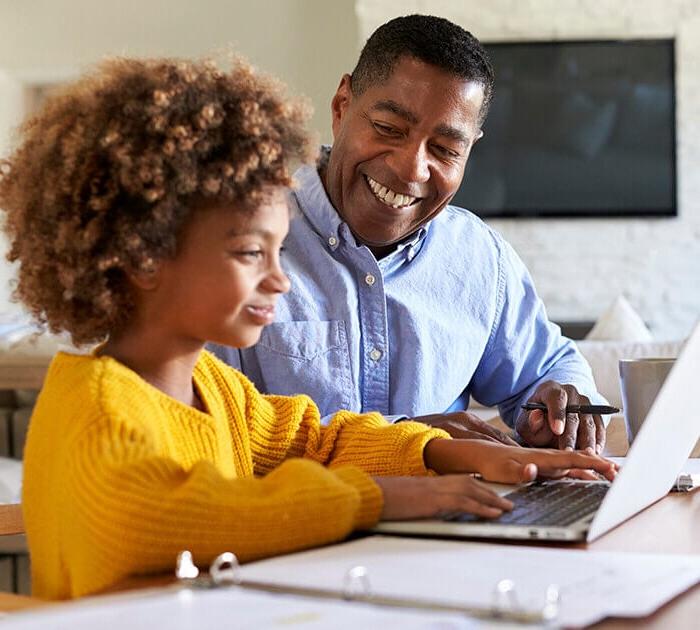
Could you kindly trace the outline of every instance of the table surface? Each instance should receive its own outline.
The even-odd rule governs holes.
[[[590,544],[565,545],[561,547],[590,549],[596,551],[620,551],[683,554],[700,554],[700,490],[689,493],[671,494]],[[653,615],[640,620],[608,619],[593,627],[607,629],[638,628],[643,621],[644,628],[696,628],[700,617],[700,586],[699,584],[663,607]],[[621,417],[613,418],[609,428],[606,455],[621,455],[627,451],[627,442]],[[10,611],[47,604],[38,599],[0,592],[0,611]],[[173,581],[171,576],[163,575],[150,577],[129,579],[111,590],[125,590],[163,585]],[[21,526],[21,515],[17,506],[0,506],[0,526],[4,518],[10,529]]]

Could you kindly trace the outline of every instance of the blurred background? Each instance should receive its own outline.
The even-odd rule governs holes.
[[[563,322],[595,322],[620,296],[656,339],[680,339],[687,335],[700,314],[700,74],[695,68],[700,67],[700,3],[693,0],[493,0],[489,2],[428,0],[127,0],[117,3],[103,0],[7,0],[0,3],[0,155],[12,149],[13,129],[52,86],[78,76],[83,69],[106,55],[145,55],[200,56],[228,49],[238,51],[262,69],[283,78],[293,93],[308,95],[316,110],[311,123],[323,142],[331,142],[329,103],[343,73],[351,71],[363,42],[378,25],[395,16],[415,12],[442,15],[462,25],[485,42],[670,38],[675,44],[677,215],[670,217],[485,219],[508,238],[529,267],[552,318]],[[10,302],[12,268],[0,260],[0,315],[17,318],[18,307]],[[560,195],[567,182],[554,182]],[[479,144],[471,159],[479,160]]]

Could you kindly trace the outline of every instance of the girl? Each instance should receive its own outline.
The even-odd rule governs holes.
[[[513,482],[532,479],[538,474],[563,474],[571,466],[615,475],[610,462],[580,453],[536,451],[471,440],[450,440],[448,434],[411,421],[389,426],[380,415],[339,411],[328,427],[321,427],[317,409],[308,397],[261,396],[246,378],[202,350],[207,340],[240,348],[256,343],[263,326],[273,321],[275,299],[290,286],[280,266],[280,251],[289,223],[285,194],[292,162],[310,159],[309,141],[303,129],[304,108],[283,98],[278,87],[239,62],[225,73],[208,62],[113,60],[52,99],[24,126],[22,146],[2,166],[0,198],[11,243],[10,260],[19,262],[18,298],[53,331],[69,331],[75,344],[100,343],[89,355],[59,353],[52,362],[32,418],[25,451],[24,511],[36,596],[66,599],[101,590],[132,574],[170,570],[178,551],[188,548],[204,563],[225,549],[234,551],[242,561],[341,540],[355,529],[371,527],[379,519],[427,517],[460,510],[494,518],[512,506],[467,475],[428,476],[435,473],[479,473],[489,480]]]

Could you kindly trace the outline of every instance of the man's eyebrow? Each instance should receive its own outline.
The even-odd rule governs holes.
[[[454,140],[460,142],[464,144],[469,144],[469,138],[460,130],[456,128],[446,124],[441,124],[434,130],[437,134]]]
[[[416,124],[420,121],[415,114],[395,101],[388,99],[378,101],[372,105],[371,110],[376,111],[386,111],[394,114],[412,124]],[[435,133],[465,144],[469,144],[469,139],[465,133],[455,127],[445,124],[441,124],[435,129]]]
[[[394,114],[402,118],[412,124],[418,124],[418,117],[412,112],[393,100],[388,99],[378,101],[372,105],[371,109],[374,111],[386,111]]]

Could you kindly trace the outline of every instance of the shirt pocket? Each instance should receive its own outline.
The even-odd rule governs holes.
[[[285,395],[308,394],[318,406],[322,416],[351,407],[352,393],[352,381],[348,341],[344,320],[329,321],[301,321],[273,323],[265,328],[255,349],[256,356],[263,382],[262,387],[264,391]]]

